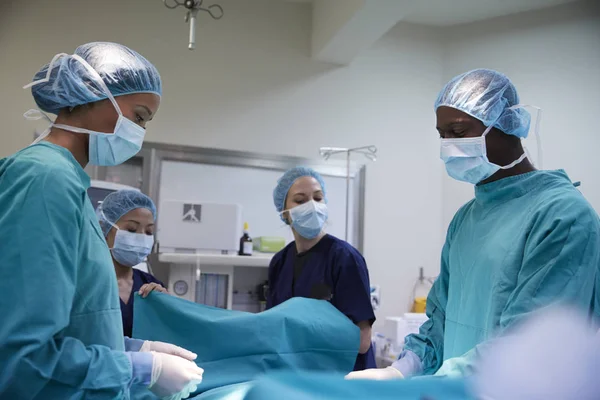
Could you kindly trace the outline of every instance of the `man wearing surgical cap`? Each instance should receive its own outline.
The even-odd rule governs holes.
[[[0,399],[47,399],[88,398],[101,399],[130,398],[130,391],[151,389],[150,396],[187,396],[201,379],[203,371],[192,362],[195,356],[172,345],[156,346],[133,340],[124,340],[119,303],[119,293],[111,256],[87,193],[91,180],[84,170],[88,163],[101,166],[119,165],[132,157],[140,150],[145,134],[145,127],[158,110],[162,92],[161,76],[151,63],[135,51],[115,43],[89,43],[76,49],[74,54],[58,54],[36,73],[29,87],[39,110],[25,114],[32,119],[51,112],[56,119],[34,144],[0,161],[0,293],[0,308],[2,312],[0,327]]]
[[[497,71],[478,69],[456,76],[442,89],[435,103],[442,160],[450,177],[475,185],[475,197],[458,211],[449,226],[441,258],[441,271],[428,296],[426,310],[429,319],[421,327],[419,333],[406,336],[404,349],[399,358],[391,367],[351,373],[349,379],[395,379],[417,375],[464,376],[473,372],[478,360],[497,336],[509,331],[536,310],[555,305],[568,305],[598,319],[600,307],[600,224],[598,215],[572,183],[564,171],[536,170],[525,154],[521,141],[529,133],[530,115],[520,107],[517,91],[509,79]],[[569,346],[562,344],[556,351],[569,351]]]

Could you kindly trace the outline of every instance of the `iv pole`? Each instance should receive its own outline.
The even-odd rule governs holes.
[[[350,197],[350,159],[351,153],[358,153],[362,154],[371,161],[376,161],[377,147],[372,145],[353,148],[322,147],[319,150],[320,155],[327,161],[332,155],[344,153],[346,154],[346,204],[345,227],[345,240],[349,241],[349,215],[350,209],[349,205]]]
[[[185,17],[185,22],[190,24],[189,37],[189,42],[188,46],[189,50],[194,50],[196,42],[196,25],[197,15],[199,11],[207,12],[213,19],[217,20],[222,18],[224,14],[223,8],[220,5],[214,4],[204,8],[203,3],[204,0],[185,0],[182,2],[179,0],[171,0],[174,3],[170,4],[168,2],[169,0],[163,0],[163,4],[170,9],[174,9],[181,6],[187,9]]]

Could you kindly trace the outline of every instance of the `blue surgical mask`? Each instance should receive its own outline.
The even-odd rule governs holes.
[[[328,216],[328,211],[326,203],[316,202],[312,200],[288,210],[292,222],[291,224],[293,228],[298,234],[307,239],[312,239],[318,236],[322,232],[324,224],[327,220]]]
[[[120,264],[127,267],[132,267],[139,264],[144,261],[151,251],[154,243],[154,237],[150,235],[129,232],[121,230],[117,230],[113,247],[111,251],[114,259]]]
[[[119,116],[113,133],[109,134],[61,124],[54,124],[52,126],[69,131],[88,134],[90,135],[89,146],[89,160],[90,164],[100,166],[113,166],[120,165],[134,156],[140,151],[145,135],[145,129],[123,116],[117,105],[115,104]]]
[[[120,165],[134,156],[140,151],[145,135],[145,129],[127,118],[123,116],[119,106],[114,97],[98,73],[84,59],[77,55],[71,55],[70,57],[79,62],[89,71],[91,75],[96,77],[95,82],[104,92],[109,100],[111,101],[118,114],[118,118],[113,132],[105,133],[62,124],[55,124],[44,114],[40,112],[46,118],[51,121],[53,127],[58,128],[72,132],[81,133],[90,135],[89,146],[89,160],[90,164],[100,166],[113,166]],[[39,116],[35,115],[36,110],[29,110],[24,116],[29,119],[39,119]],[[48,80],[48,77],[31,83],[24,87],[27,88]],[[50,133],[49,129],[35,140],[34,144],[38,142]],[[53,60],[47,71],[52,71],[52,63],[56,62],[60,55],[56,55]]]
[[[490,124],[481,136],[469,138],[445,139],[441,139],[441,148],[440,157],[444,161],[447,172],[449,176],[457,180],[473,184],[477,184],[491,176],[501,169],[509,169],[520,163],[527,157],[526,153],[522,154],[518,159],[506,166],[500,166],[489,161],[487,154],[486,142],[485,138],[492,128],[494,124]],[[512,108],[518,108],[523,107],[519,105]]]
[[[154,244],[154,239],[153,235],[143,234],[125,231],[121,230],[116,224],[108,220],[100,206],[97,210],[99,217],[116,229],[116,233],[113,246],[110,250],[114,259],[123,266],[132,267],[143,262],[150,253]]]

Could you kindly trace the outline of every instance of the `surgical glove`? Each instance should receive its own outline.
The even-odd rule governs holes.
[[[138,292],[139,294],[142,298],[146,298],[152,291],[155,291],[168,294],[168,290],[161,285],[153,282],[154,283],[145,284],[142,286]]]
[[[203,369],[199,368],[196,364],[180,357],[164,353],[150,352],[153,356],[153,360],[151,380],[149,390],[162,399],[177,400],[185,398],[197,390],[197,385],[202,382]]]
[[[198,356],[194,353],[185,349],[172,344],[156,341],[145,341],[142,345],[139,351],[142,352],[156,352],[168,354],[180,357],[190,361],[194,361]]]
[[[360,371],[356,371],[352,372],[345,376],[345,379],[350,380],[396,380],[403,379],[404,377],[401,372],[396,369],[392,367],[388,367],[383,369],[368,369]]]

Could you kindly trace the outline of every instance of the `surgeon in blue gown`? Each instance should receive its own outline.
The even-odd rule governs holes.
[[[160,75],[154,66],[139,54],[124,46],[112,43],[90,43],[77,48],[74,54],[58,54],[36,74],[30,88],[38,109],[56,115],[56,119],[34,144],[0,161],[0,341],[0,399],[128,399],[131,391],[148,389],[159,397],[186,395],[201,381],[203,370],[190,361],[196,356],[171,344],[126,340],[123,336],[116,277],[110,254],[87,192],[91,180],[84,170],[88,163],[100,166],[118,165],[132,157],[140,150],[145,134],[145,127],[158,110],[162,91]],[[31,118],[43,115],[39,112],[25,114]]]
[[[163,283],[150,274],[133,267],[145,261],[154,246],[154,231],[156,216],[156,208],[154,202],[147,195],[135,190],[119,190],[108,195],[97,210],[100,226],[110,248],[118,284],[124,336],[132,337],[133,323],[133,309],[134,293],[138,293],[144,298],[152,291],[168,293]]]
[[[435,103],[442,158],[449,177],[475,185],[475,197],[458,211],[449,226],[441,257],[441,271],[427,299],[426,313],[430,319],[421,326],[420,332],[406,337],[404,350],[392,367],[350,373],[348,379],[394,379],[417,375],[463,376],[472,374],[480,358],[500,334],[508,333],[536,310],[558,304],[574,307],[596,319],[600,316],[600,225],[598,215],[572,183],[564,171],[537,170],[525,154],[521,139],[527,136],[530,126],[530,115],[520,104],[516,89],[505,75],[492,70],[478,69],[456,76],[442,89]],[[562,343],[558,351],[569,351],[569,344]]]
[[[324,181],[318,173],[310,168],[296,167],[286,172],[279,180],[273,194],[275,206],[283,221],[291,226],[295,240],[274,256],[269,268],[269,292],[267,298],[267,308],[274,307],[293,297],[303,297],[327,300],[357,325],[360,329],[360,346],[354,370],[361,370],[375,367],[375,359],[371,344],[371,327],[375,319],[370,299],[370,287],[368,271],[365,260],[358,250],[346,242],[326,233],[323,228],[328,216],[326,190]]]

